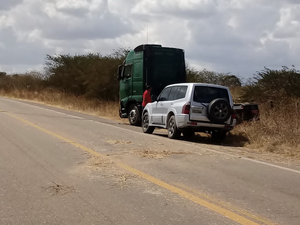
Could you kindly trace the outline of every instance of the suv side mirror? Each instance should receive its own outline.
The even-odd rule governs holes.
[[[157,100],[160,101],[166,101],[166,98],[162,97],[161,97]]]
[[[153,102],[157,101],[158,100],[156,95],[152,95],[151,97]]]
[[[118,74],[117,78],[118,80],[122,80],[124,78],[123,73],[123,71],[124,65],[120,65],[119,67],[118,65]]]

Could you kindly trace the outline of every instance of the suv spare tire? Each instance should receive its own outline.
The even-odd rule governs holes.
[[[231,114],[231,107],[228,101],[224,99],[220,98],[219,98],[210,102],[209,106],[207,108],[207,112],[208,118],[211,122],[218,123],[223,123],[227,121],[230,118]]]

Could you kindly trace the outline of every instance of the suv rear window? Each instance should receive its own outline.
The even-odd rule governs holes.
[[[213,100],[218,98],[222,98],[227,100],[229,103],[229,98],[227,89],[212,87],[199,86],[195,86],[193,98],[193,101],[201,103],[209,103]]]

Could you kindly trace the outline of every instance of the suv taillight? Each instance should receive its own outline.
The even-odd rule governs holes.
[[[182,114],[190,114],[190,102],[188,102],[183,106],[182,110]]]
[[[236,111],[234,109],[232,112],[232,119],[236,119]]]

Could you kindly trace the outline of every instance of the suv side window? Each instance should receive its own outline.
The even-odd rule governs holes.
[[[176,100],[177,99],[176,96],[178,92],[178,90],[181,88],[178,86],[174,86],[176,87],[172,87],[170,93],[168,100],[173,101],[171,100]]]
[[[161,93],[159,97],[159,101],[167,101],[169,99],[169,95],[171,90],[171,87],[167,87],[169,88],[165,88]]]
[[[187,86],[181,86],[177,93],[176,99],[180,99],[185,98],[187,89]]]
[[[167,100],[176,100],[180,99],[185,98],[187,89],[187,86],[175,86],[174,88],[173,86],[170,92],[169,99]]]

